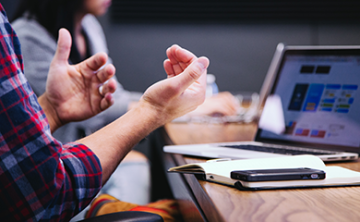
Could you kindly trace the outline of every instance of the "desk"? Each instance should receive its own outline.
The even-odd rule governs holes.
[[[360,221],[360,187],[352,187],[304,189],[291,189],[260,191],[241,191],[234,188],[209,182],[198,180],[194,175],[186,174],[168,173],[168,178],[174,197],[179,200],[179,204],[185,221],[241,221],[245,222],[250,221],[266,221],[270,222],[293,221],[304,221],[308,222],[313,221],[322,221],[326,222],[333,221]],[[247,140],[252,140],[256,130],[256,124],[200,124],[170,123],[165,126],[166,138],[167,143],[178,144],[200,143]],[[164,154],[165,165],[166,169],[173,166],[202,161],[206,160],[183,156],[178,154]],[[353,170],[360,171],[360,161],[333,163],[326,165],[339,165]]]

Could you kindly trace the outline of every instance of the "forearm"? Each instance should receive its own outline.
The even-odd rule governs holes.
[[[203,102],[205,98],[206,76],[206,70],[209,64],[209,60],[205,57],[201,57],[189,65],[184,72],[156,83],[147,89],[140,100],[137,106],[130,110],[124,115],[110,124],[91,135],[79,141],[91,149],[96,154],[100,161],[103,171],[103,181],[105,182],[120,162],[133,146],[152,131],[175,118],[193,110]],[[178,49],[181,56],[185,52],[175,46],[172,50]]]
[[[168,117],[164,112],[154,109],[148,102],[140,102],[137,106],[115,121],[91,135],[80,140],[78,142],[82,143],[88,147],[96,154],[100,161],[103,171],[103,182],[107,181],[107,180],[120,162],[131,149],[137,143],[151,132],[168,121]]]

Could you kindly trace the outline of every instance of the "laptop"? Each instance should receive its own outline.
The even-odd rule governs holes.
[[[293,155],[310,154],[318,156],[324,161],[343,161],[357,159],[360,151],[360,46],[287,46],[278,44],[260,93],[260,104],[262,108],[257,132],[254,141],[204,144],[176,145],[164,146],[164,152],[209,158],[222,158],[241,159],[275,157],[286,155]],[[271,118],[276,116],[280,118]],[[273,127],[277,125],[281,127]]]

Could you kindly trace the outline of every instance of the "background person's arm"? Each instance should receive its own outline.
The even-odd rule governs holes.
[[[209,115],[209,116],[217,114],[222,115],[229,116],[236,115],[237,111],[240,107],[240,105],[237,99],[229,92],[225,91],[226,92],[219,92],[219,93],[206,98],[203,104],[202,104],[195,110],[189,113],[188,115],[193,116],[200,116]]]

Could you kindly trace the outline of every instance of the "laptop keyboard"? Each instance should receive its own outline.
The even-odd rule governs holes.
[[[320,151],[309,149],[302,148],[288,147],[283,147],[285,146],[279,147],[264,146],[250,145],[225,145],[222,147],[227,147],[241,149],[255,151],[263,152],[280,154],[291,155],[312,154],[310,155],[329,155],[336,154],[336,152],[328,151]]]

